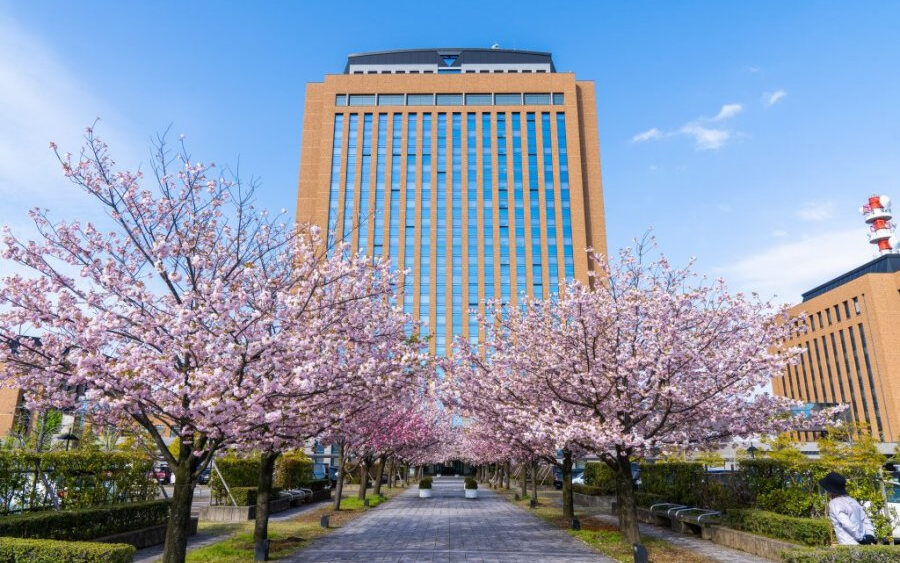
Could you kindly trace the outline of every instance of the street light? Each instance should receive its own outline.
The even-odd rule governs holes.
[[[755,459],[755,454],[758,450],[758,448],[757,448],[751,444],[747,449],[747,451],[750,455],[752,459]]]

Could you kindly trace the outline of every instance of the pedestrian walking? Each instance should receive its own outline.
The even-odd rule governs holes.
[[[833,525],[838,543],[842,545],[863,545],[876,543],[874,527],[871,521],[860,504],[847,493],[845,477],[835,472],[831,472],[818,481],[819,486],[826,491],[829,497],[828,513]]]

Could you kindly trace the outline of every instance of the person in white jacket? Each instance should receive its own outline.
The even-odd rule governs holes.
[[[838,473],[831,472],[818,482],[819,486],[826,491],[829,497],[828,513],[833,525],[838,543],[842,545],[863,545],[876,543],[874,527],[871,521],[860,504],[846,492],[846,479]]]

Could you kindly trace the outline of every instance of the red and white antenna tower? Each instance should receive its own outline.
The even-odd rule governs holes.
[[[900,249],[900,242],[894,233],[895,226],[892,222],[891,199],[886,195],[873,195],[868,198],[868,203],[859,209],[871,231],[869,235],[870,243],[875,244],[880,254],[892,253]]]

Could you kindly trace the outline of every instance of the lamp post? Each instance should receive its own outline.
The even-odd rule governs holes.
[[[751,459],[755,459],[755,454],[758,450],[758,448],[757,448],[751,444],[750,447],[747,448],[747,452],[751,455]]]
[[[66,442],[66,451],[69,451],[71,442],[76,442],[81,439],[73,433],[69,432],[64,434],[57,436],[57,439],[62,440]]]

